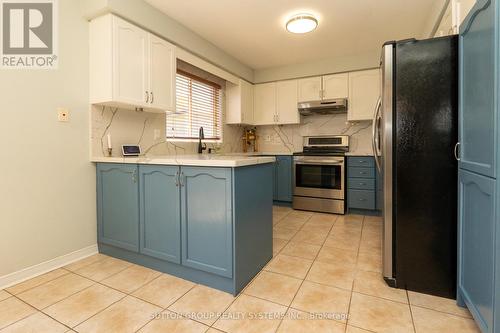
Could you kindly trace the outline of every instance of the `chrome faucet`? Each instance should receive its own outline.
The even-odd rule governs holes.
[[[199,136],[198,153],[201,154],[202,154],[203,150],[206,150],[207,148],[206,144],[204,143],[202,143],[202,139],[204,139],[204,134],[203,127],[200,127],[199,132]]]

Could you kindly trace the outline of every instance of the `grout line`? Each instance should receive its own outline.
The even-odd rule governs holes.
[[[406,290],[405,290],[408,302],[408,307],[409,307],[411,322],[412,320],[413,331],[416,332],[416,328],[414,320],[412,308],[410,303],[408,291]]]
[[[10,292],[5,289],[2,289],[7,292],[11,295],[14,296],[24,293],[33,289],[44,285],[55,280],[64,276],[72,272],[70,272],[66,270],[61,268],[57,268],[48,272],[42,274],[34,277],[30,279],[24,281],[10,287],[9,288],[13,287],[17,285],[39,277],[57,270],[61,269],[67,272],[63,274],[46,281],[40,284],[29,288],[17,293],[17,294]]]
[[[287,314],[295,298],[302,286],[314,262],[314,259],[310,264],[309,268],[296,291],[285,312],[285,316]],[[298,233],[298,232],[302,230],[307,222],[311,219],[314,214],[311,214],[305,221],[305,222],[288,242],[285,246],[287,246],[291,241]],[[275,332],[277,332],[281,326],[283,322],[284,318],[282,317],[279,322],[274,331]],[[285,248],[284,246],[283,248],[280,252]],[[317,253],[315,257],[316,259],[317,255]]]
[[[433,311],[461,318],[465,319],[469,319],[473,320],[473,318],[471,314],[470,316],[462,315],[458,314],[441,310],[440,310],[426,306],[419,305],[413,304],[410,303],[410,306]]]
[[[359,253],[361,245],[361,241],[364,227],[365,217],[364,215],[363,218],[361,222],[361,231],[359,236],[359,240],[358,247],[356,254],[355,274],[352,283],[351,288],[351,292],[348,307],[347,314],[346,326],[345,328],[347,332],[347,326],[349,322],[350,313],[351,309],[352,299],[354,291],[354,285],[357,275],[358,269],[357,271]]]
[[[39,309],[30,304],[25,301],[14,295],[13,297],[14,297],[25,304],[36,310],[36,312],[17,321],[1,329],[2,330],[22,320],[24,320],[30,317],[39,313],[45,315],[58,323],[62,325],[70,330],[72,330],[72,328],[65,324],[61,322],[55,318],[48,314],[43,311],[43,309]]]
[[[288,306],[286,314],[289,310],[291,308],[294,301],[302,287],[305,281],[318,256],[326,241],[327,237],[325,237],[325,238],[320,246],[320,250],[316,253],[315,257],[312,261],[306,273],[292,299],[289,306]],[[281,325],[283,321],[283,319],[282,319],[277,327],[275,331],[279,330],[279,328]],[[339,217],[337,217],[334,222],[331,226],[329,231],[332,229],[338,218]],[[312,215],[307,219],[306,223],[311,219],[313,215]]]
[[[129,294],[129,296],[145,302],[151,304],[152,304],[161,309],[160,314],[166,311],[169,311],[189,320],[193,320],[188,318],[181,314],[171,310],[167,308],[172,305],[196,287],[199,284],[195,284],[179,297],[177,298],[173,301],[165,308],[162,307],[154,304],[148,301],[142,299],[131,294]],[[145,323],[145,324],[139,327],[135,332],[139,331],[154,320],[156,319],[154,318]],[[162,275],[161,273],[158,277],[142,286],[134,291],[134,292],[140,289],[144,286],[150,283],[160,277]],[[207,326],[206,324],[194,320],[193,321],[203,324]],[[208,326],[207,330],[211,328],[209,327]]]

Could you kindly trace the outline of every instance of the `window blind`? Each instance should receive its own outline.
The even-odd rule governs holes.
[[[186,140],[199,138],[199,128],[203,126],[205,139],[215,141],[221,139],[222,97],[221,86],[213,82],[183,71],[178,69],[176,77],[176,113],[167,115],[166,133],[167,139],[173,139]]]

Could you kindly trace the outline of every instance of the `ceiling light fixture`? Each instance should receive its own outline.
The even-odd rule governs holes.
[[[309,14],[298,14],[288,20],[286,24],[286,28],[289,32],[297,34],[301,34],[310,32],[315,30],[318,25],[318,21],[313,15]]]

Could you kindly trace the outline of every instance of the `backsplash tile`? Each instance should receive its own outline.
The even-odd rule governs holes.
[[[165,139],[165,133],[166,115],[158,113],[139,112],[108,107],[93,105],[91,108],[91,156],[96,157],[107,156],[107,133],[111,134],[113,150],[113,157],[121,156],[121,145],[126,144],[139,144],[144,154],[151,155],[162,155],[193,154],[197,153],[198,142],[167,142]],[[239,126],[230,125],[224,125],[223,132],[223,144],[216,144],[206,143],[209,148],[219,147],[220,152],[227,153],[241,152],[242,148],[242,138],[243,128]],[[155,130],[158,130],[160,135],[156,141],[154,136]]]
[[[302,123],[297,125],[267,126],[259,126],[257,132],[259,139],[259,150],[269,152],[289,151],[294,152],[302,151],[304,136],[329,135],[350,135],[350,149],[351,153],[367,154],[372,152],[371,139],[371,121],[347,122],[347,114],[335,114],[333,115],[318,115],[302,117]]]

